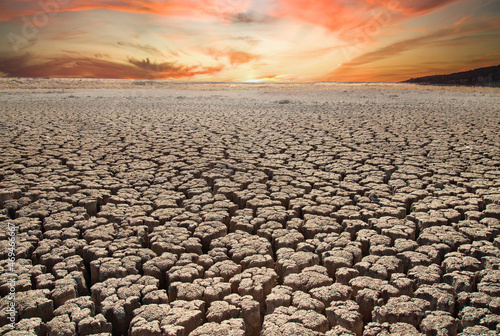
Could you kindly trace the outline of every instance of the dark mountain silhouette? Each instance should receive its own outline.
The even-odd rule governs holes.
[[[495,66],[480,68],[468,71],[461,72],[443,75],[428,76],[416,78],[412,78],[402,82],[407,83],[427,84],[450,85],[458,85],[481,86],[493,86],[497,87],[500,86],[500,65]]]

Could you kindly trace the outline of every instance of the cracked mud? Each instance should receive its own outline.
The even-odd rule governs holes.
[[[0,91],[0,294],[0,335],[127,335],[131,336],[258,335],[498,335],[500,331],[500,110],[498,91],[432,88],[407,85],[357,85],[325,84],[269,85],[181,85],[167,89],[5,89]],[[8,223],[16,225],[15,295],[16,323],[11,326],[6,309],[9,305]]]

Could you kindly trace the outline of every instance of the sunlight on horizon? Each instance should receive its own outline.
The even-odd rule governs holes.
[[[296,0],[174,0],[168,1],[156,0],[133,2],[127,0],[33,1],[0,2],[0,75],[8,77],[115,78],[162,80],[192,80],[250,82],[363,81],[399,81],[421,76],[447,73],[500,64],[500,7],[490,1],[432,0],[421,2],[399,0],[396,5],[383,0],[358,0],[350,1],[320,0],[306,3]]]

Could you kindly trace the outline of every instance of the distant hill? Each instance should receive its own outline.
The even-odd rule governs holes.
[[[500,86],[500,65],[495,66],[480,68],[468,71],[461,72],[444,75],[425,76],[425,77],[414,78],[404,81],[404,83],[430,84],[447,85],[458,85],[481,86],[494,86],[496,87]]]

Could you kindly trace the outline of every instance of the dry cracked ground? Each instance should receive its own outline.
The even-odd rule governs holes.
[[[263,335],[329,335],[498,335],[500,331],[500,114],[499,91],[449,89],[398,85],[202,85],[190,87],[180,85],[165,89],[5,89],[0,92],[0,295],[0,335],[123,335],[136,336]],[[16,227],[15,285],[9,281],[8,247],[9,224]],[[15,291],[16,323],[10,325],[8,308],[10,292]]]

